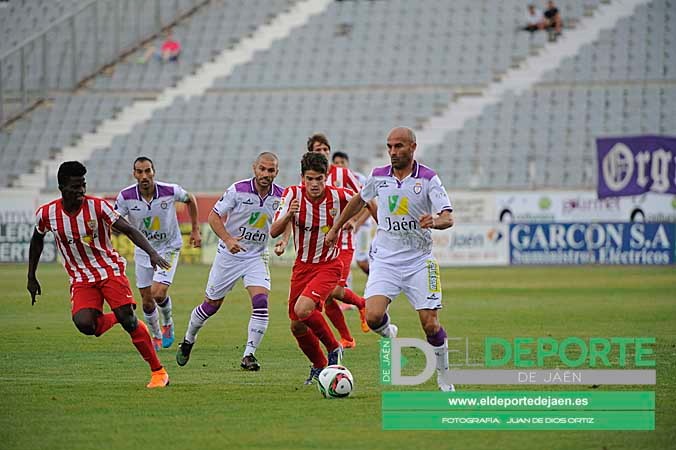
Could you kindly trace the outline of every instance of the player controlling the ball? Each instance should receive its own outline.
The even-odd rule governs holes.
[[[433,346],[437,358],[438,386],[443,391],[453,391],[454,387],[446,382],[443,374],[448,368],[448,355],[447,336],[438,319],[438,310],[442,308],[442,293],[439,266],[432,254],[431,229],[446,229],[453,225],[452,206],[440,179],[433,170],[415,161],[414,154],[417,147],[415,134],[410,128],[399,127],[392,129],[387,138],[387,147],[391,165],[375,168],[360,193],[355,195],[327,234],[325,241],[329,245],[335,245],[339,238],[342,226],[363,208],[365,203],[377,197],[378,225],[376,236],[372,244],[370,272],[365,290],[367,322],[374,331],[382,336],[390,338],[396,337],[398,329],[390,320],[388,313],[389,304],[403,291],[418,314],[428,342]]]

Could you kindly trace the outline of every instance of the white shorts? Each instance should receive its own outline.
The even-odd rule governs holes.
[[[268,264],[269,254],[264,253],[259,256],[251,258],[239,258],[220,253],[217,254],[211,267],[205,293],[207,298],[211,300],[217,300],[225,297],[226,294],[231,291],[237,281],[242,277],[244,287],[257,286],[270,290],[270,274]]]
[[[365,290],[364,296],[367,300],[371,296],[381,295],[393,300],[403,291],[415,310],[428,309],[442,309],[442,293],[439,266],[435,258],[429,257],[422,264],[411,267],[404,267],[391,265],[379,260],[370,259],[370,271]]]
[[[362,226],[361,226],[353,236],[355,245],[354,261],[367,261],[369,258],[369,254],[371,239],[371,228],[370,223],[366,222],[368,223]]]
[[[167,250],[159,255],[169,262],[171,267],[167,270],[161,268],[153,269],[150,263],[150,257],[144,252],[135,252],[135,266],[136,286],[140,289],[149,287],[155,282],[171,286],[179,260],[180,250]]]

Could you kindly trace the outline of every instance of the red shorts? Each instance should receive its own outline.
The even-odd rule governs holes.
[[[290,320],[299,320],[294,311],[295,305],[300,296],[311,298],[316,303],[319,310],[323,309],[323,303],[337,285],[342,273],[342,263],[339,258],[329,262],[314,264],[310,263],[296,262],[293,267],[290,285],[290,290],[288,311]]]
[[[115,277],[110,277],[97,282],[85,282],[75,283],[71,285],[71,302],[72,316],[82,309],[95,309],[99,311],[103,311],[104,298],[112,310],[128,304],[136,305],[128,279],[125,275]]]
[[[353,257],[354,253],[354,249],[347,250],[345,249],[341,249],[338,259],[340,259],[343,265],[343,269],[341,275],[341,277],[338,283],[339,286],[346,287],[348,279],[350,274]]]

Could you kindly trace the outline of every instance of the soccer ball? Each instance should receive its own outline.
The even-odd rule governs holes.
[[[352,374],[346,367],[339,365],[331,365],[323,369],[318,378],[318,388],[321,394],[326,398],[341,398],[349,396],[353,389],[354,385],[354,380]]]

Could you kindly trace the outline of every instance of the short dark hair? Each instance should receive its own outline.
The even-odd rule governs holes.
[[[303,155],[301,162],[301,174],[303,175],[309,170],[310,170],[325,174],[328,172],[328,160],[323,154],[315,152],[308,152]]]
[[[336,158],[342,158],[349,162],[349,157],[347,153],[339,151],[337,151],[333,153],[332,157],[332,161],[335,161]]]
[[[64,186],[68,182],[70,177],[79,177],[83,176],[87,173],[87,169],[83,164],[78,161],[66,161],[61,164],[58,169],[57,178],[59,187]]]
[[[324,134],[320,133],[316,133],[314,134],[308,138],[307,143],[307,151],[310,152],[313,150],[314,142],[318,142],[325,145],[329,148],[330,151],[331,147],[328,140],[328,139]]]
[[[155,170],[153,161],[148,157],[144,156],[139,156],[134,160],[132,168],[135,169],[135,164],[138,162],[143,162],[145,161],[150,162],[150,163],[154,173]]]

